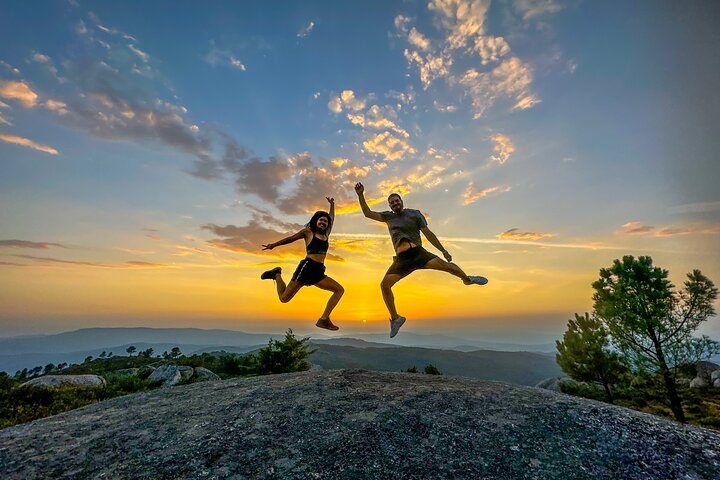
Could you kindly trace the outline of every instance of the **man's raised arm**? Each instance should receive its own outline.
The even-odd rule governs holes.
[[[384,220],[381,214],[377,212],[371,211],[364,197],[364,186],[359,181],[355,186],[355,190],[358,196],[359,203],[362,211],[365,217],[378,221],[384,221]]]

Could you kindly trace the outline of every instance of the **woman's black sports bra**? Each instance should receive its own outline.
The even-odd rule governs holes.
[[[328,250],[329,246],[329,240],[322,240],[317,237],[314,234],[311,242],[306,245],[306,254],[326,254]]]

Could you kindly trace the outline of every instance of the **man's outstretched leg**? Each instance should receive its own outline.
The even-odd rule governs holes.
[[[394,296],[392,290],[392,286],[404,277],[404,275],[394,274],[386,274],[381,283],[381,290],[384,301],[390,314],[391,338],[397,335],[400,328],[404,323],[406,319],[398,314],[395,305]]]
[[[479,276],[468,276],[458,265],[441,259],[438,257],[427,262],[424,267],[426,269],[432,269],[447,272],[459,278],[467,285],[476,284],[483,285],[489,282],[485,277]]]

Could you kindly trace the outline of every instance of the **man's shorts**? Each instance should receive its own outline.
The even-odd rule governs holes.
[[[325,278],[326,278],[325,271],[325,264],[313,260],[309,258],[304,258],[298,265],[292,277],[292,281],[296,281],[302,285],[307,286],[314,285]]]
[[[428,262],[433,259],[439,257],[427,251],[421,246],[416,246],[404,251],[393,257],[393,262],[385,274],[394,274],[404,276],[418,269],[423,269]]]

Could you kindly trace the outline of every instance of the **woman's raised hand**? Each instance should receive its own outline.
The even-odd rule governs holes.
[[[355,186],[354,188],[357,194],[360,195],[364,193],[364,187],[362,183],[358,182]]]
[[[263,244],[262,247],[263,247],[262,250],[272,250],[274,248],[274,244]]]
[[[333,205],[334,203],[334,198],[330,197],[326,197],[326,200],[330,203],[328,204]]]

